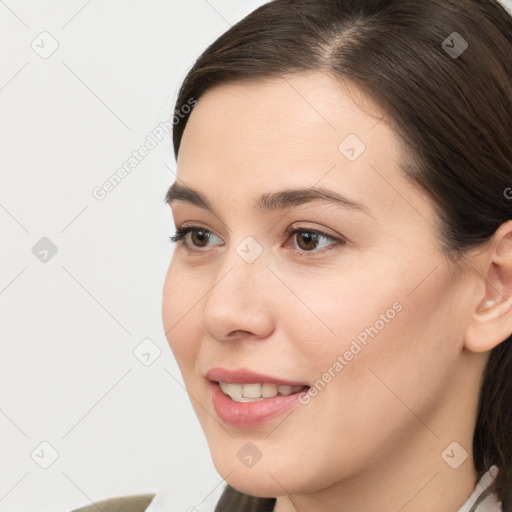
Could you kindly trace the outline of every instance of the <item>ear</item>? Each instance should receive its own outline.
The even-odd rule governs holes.
[[[473,352],[483,352],[491,350],[509,337],[512,333],[512,219],[500,226],[489,241],[484,251],[480,253],[480,263],[478,267],[481,279],[480,294],[475,302],[475,307],[466,330],[464,347]]]

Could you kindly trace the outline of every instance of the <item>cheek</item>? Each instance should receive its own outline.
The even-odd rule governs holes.
[[[364,359],[364,352],[371,352],[372,340],[380,339],[404,312],[405,285],[401,284],[400,277],[376,270],[374,264],[365,266],[359,261],[360,269],[352,265],[346,265],[350,270],[343,271],[331,267],[299,273],[281,273],[282,278],[295,293],[291,293],[284,288],[274,292],[279,294],[279,301],[275,303],[276,318],[287,334],[282,337],[294,344],[295,351],[301,352],[307,362],[306,368],[311,370],[305,377],[312,378],[322,374],[337,361],[337,357],[348,351],[347,358],[349,362]]]
[[[453,315],[457,316],[452,305],[453,286],[443,273],[441,265],[429,275],[437,263],[430,260],[421,265],[417,263],[399,267],[393,259],[393,266],[376,268],[375,264],[366,266],[364,272],[338,272],[336,279],[321,279],[317,276],[305,276],[295,281],[294,286],[304,304],[288,299],[287,307],[281,305],[279,309],[282,325],[287,326],[287,339],[294,340],[310,371],[308,376],[330,382],[336,380],[344,387],[358,387],[362,382],[366,386],[373,384],[382,385],[370,369],[379,368],[385,381],[397,385],[412,385],[412,391],[418,391],[418,382],[428,388],[433,385],[429,377],[446,371],[446,366],[454,361],[459,346],[456,341],[460,336],[460,327]],[[331,275],[336,275],[334,268]]]
[[[310,355],[315,364],[319,380],[314,382],[319,394],[311,399],[328,411],[332,420],[322,426],[335,438],[341,430],[351,439],[367,443],[370,439],[379,447],[386,437],[419,426],[412,409],[419,417],[427,418],[443,398],[443,392],[456,365],[461,347],[462,323],[457,321],[458,314],[452,303],[453,290],[439,269],[411,293],[412,283],[421,281],[416,271],[416,278],[387,274],[387,288],[355,291],[351,301],[342,298],[339,292],[337,302],[324,311],[324,317],[329,319],[338,336],[329,343],[329,337],[324,337],[323,342],[310,347]]]
[[[198,336],[193,335],[194,330],[198,330],[197,317],[197,309],[200,305],[200,299],[205,293],[198,284],[198,280],[193,278],[193,274],[179,271],[177,265],[171,261],[164,283],[162,301],[162,316],[165,335],[176,360],[182,372],[186,374],[192,366],[198,351]]]

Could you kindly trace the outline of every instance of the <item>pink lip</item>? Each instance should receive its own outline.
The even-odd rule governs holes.
[[[224,394],[217,382],[209,382],[209,386],[215,410],[220,419],[225,423],[243,427],[257,426],[283,414],[290,409],[298,405],[300,396],[304,391],[285,396],[277,396],[259,401],[249,402],[238,402],[234,401],[228,396]]]
[[[261,374],[243,368],[232,370],[217,367],[211,369],[206,373],[205,377],[210,380],[216,382],[223,381],[221,382],[246,384],[253,383],[271,383],[280,386],[288,385],[291,386],[309,386],[308,383],[295,381],[287,381],[270,376]]]

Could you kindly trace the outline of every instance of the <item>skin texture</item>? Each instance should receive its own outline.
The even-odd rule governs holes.
[[[490,350],[505,338],[512,328],[509,298],[511,284],[511,228],[507,222],[486,246],[470,254],[464,267],[445,258],[438,248],[435,211],[429,198],[406,179],[398,164],[405,154],[399,138],[376,108],[369,112],[370,100],[358,94],[358,104],[339,81],[322,73],[309,73],[261,82],[226,84],[207,91],[192,112],[182,140],[177,167],[177,181],[199,191],[209,199],[217,215],[183,201],[172,202],[172,214],[176,226],[197,224],[214,233],[209,241],[187,234],[192,253],[178,243],[167,273],[163,293],[163,321],[168,340],[180,368],[193,407],[205,433],[215,467],[228,483],[246,494],[277,498],[275,512],[360,512],[455,512],[471,494],[478,478],[472,462],[472,440],[480,380]],[[374,325],[398,301],[402,308],[310,402],[257,427],[236,427],[222,423],[215,411],[204,375],[211,367],[245,368],[313,386],[365,328]],[[260,194],[296,187],[330,187],[365,205],[372,215],[317,202],[270,213],[256,212],[251,205]],[[285,235],[289,226],[320,230],[347,241],[343,245],[320,237],[316,246],[300,235]],[[245,262],[234,249],[249,235],[256,239],[264,251],[252,264]],[[350,134],[356,134],[367,148],[355,161],[350,161],[337,147]],[[469,457],[455,470],[440,455],[455,440]],[[236,454],[247,442],[254,443],[263,456],[253,467],[245,467]]]

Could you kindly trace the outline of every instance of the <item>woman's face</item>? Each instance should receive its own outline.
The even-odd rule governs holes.
[[[182,139],[177,168],[177,184],[193,189],[206,199],[214,212],[177,196],[170,202],[176,227],[197,226],[201,229],[184,237],[189,246],[177,244],[166,278],[163,296],[163,325],[219,473],[235,488],[251,494],[268,497],[321,489],[340,481],[391,464],[408,466],[412,453],[441,461],[441,451],[455,439],[458,418],[467,419],[467,399],[460,399],[464,328],[470,316],[465,305],[474,290],[456,266],[448,262],[438,250],[434,210],[430,201],[405,178],[397,163],[401,157],[398,137],[374,111],[372,115],[361,110],[337,81],[323,74],[312,73],[264,82],[223,85],[208,91],[193,110]],[[290,408],[258,421],[250,403],[231,404],[231,418],[220,417],[214,405],[212,382],[205,376],[211,368],[252,370],[269,378],[247,382],[268,382],[271,378],[310,386],[310,394],[296,394]],[[321,188],[345,197],[347,201],[310,200],[298,193],[286,196],[292,202],[266,201],[266,208],[255,207],[259,198],[293,189],[313,191]],[[287,235],[289,227],[300,232]]]

